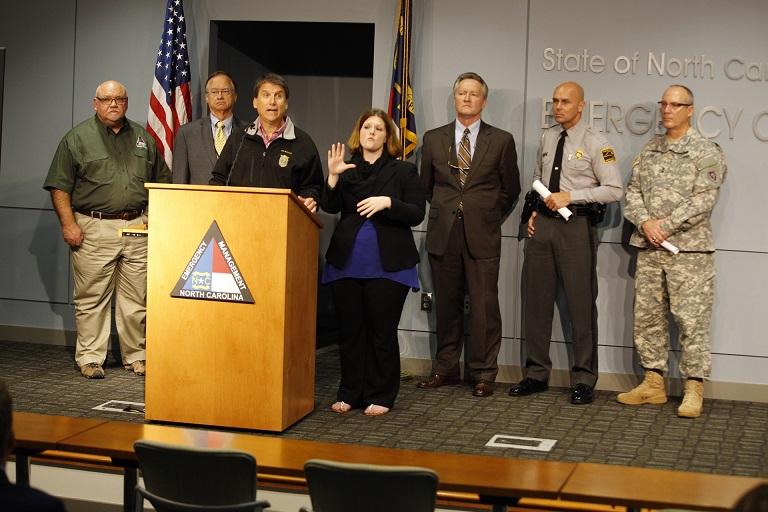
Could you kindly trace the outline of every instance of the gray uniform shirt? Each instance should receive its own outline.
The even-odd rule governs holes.
[[[571,204],[600,203],[606,204],[620,200],[623,194],[623,184],[621,174],[616,161],[615,151],[602,134],[581,123],[568,129],[565,141],[559,190],[571,192]],[[563,129],[559,124],[544,130],[538,152],[534,180],[539,179],[548,187],[559,136]]]

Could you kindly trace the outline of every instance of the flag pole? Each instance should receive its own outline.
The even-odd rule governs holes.
[[[403,41],[403,60],[402,73],[403,93],[401,96],[401,133],[400,131],[402,150],[402,159],[405,160],[406,151],[405,128],[407,128],[407,123],[408,93],[409,85],[408,81],[409,75],[409,60],[410,32],[409,28],[410,22],[410,17],[409,0],[402,0],[403,4],[403,30],[404,34]]]

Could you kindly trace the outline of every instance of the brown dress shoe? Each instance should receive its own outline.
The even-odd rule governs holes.
[[[421,389],[433,389],[438,388],[442,386],[449,385],[456,385],[460,383],[459,379],[455,377],[450,377],[439,374],[434,374],[428,378],[430,379],[423,380],[418,383],[417,387]]]
[[[492,395],[494,391],[494,384],[490,382],[486,381],[480,381],[474,385],[473,396],[478,397],[487,397]]]

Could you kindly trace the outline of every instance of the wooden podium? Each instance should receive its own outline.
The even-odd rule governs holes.
[[[314,409],[317,277],[319,222],[290,190],[165,184],[147,184],[150,204],[146,335],[147,339],[146,419],[151,420],[274,431],[282,431]],[[233,289],[250,291],[253,303],[231,301]],[[213,231],[221,234],[211,240]]]

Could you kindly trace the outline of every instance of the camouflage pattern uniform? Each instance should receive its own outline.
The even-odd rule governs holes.
[[[665,135],[654,137],[634,160],[626,195],[625,217],[637,227],[631,237],[630,244],[639,248],[635,282],[634,331],[635,345],[643,368],[667,371],[669,339],[667,315],[671,311],[679,330],[679,338],[683,353],[680,362],[680,371],[683,377],[708,377],[711,369],[710,321],[714,295],[714,246],[710,217],[726,174],[724,154],[717,144],[703,137],[691,127],[686,134],[676,141],[668,141]],[[661,227],[669,235],[667,240],[682,251],[676,256],[662,248],[657,249],[650,245],[638,228],[650,219],[664,219]]]

